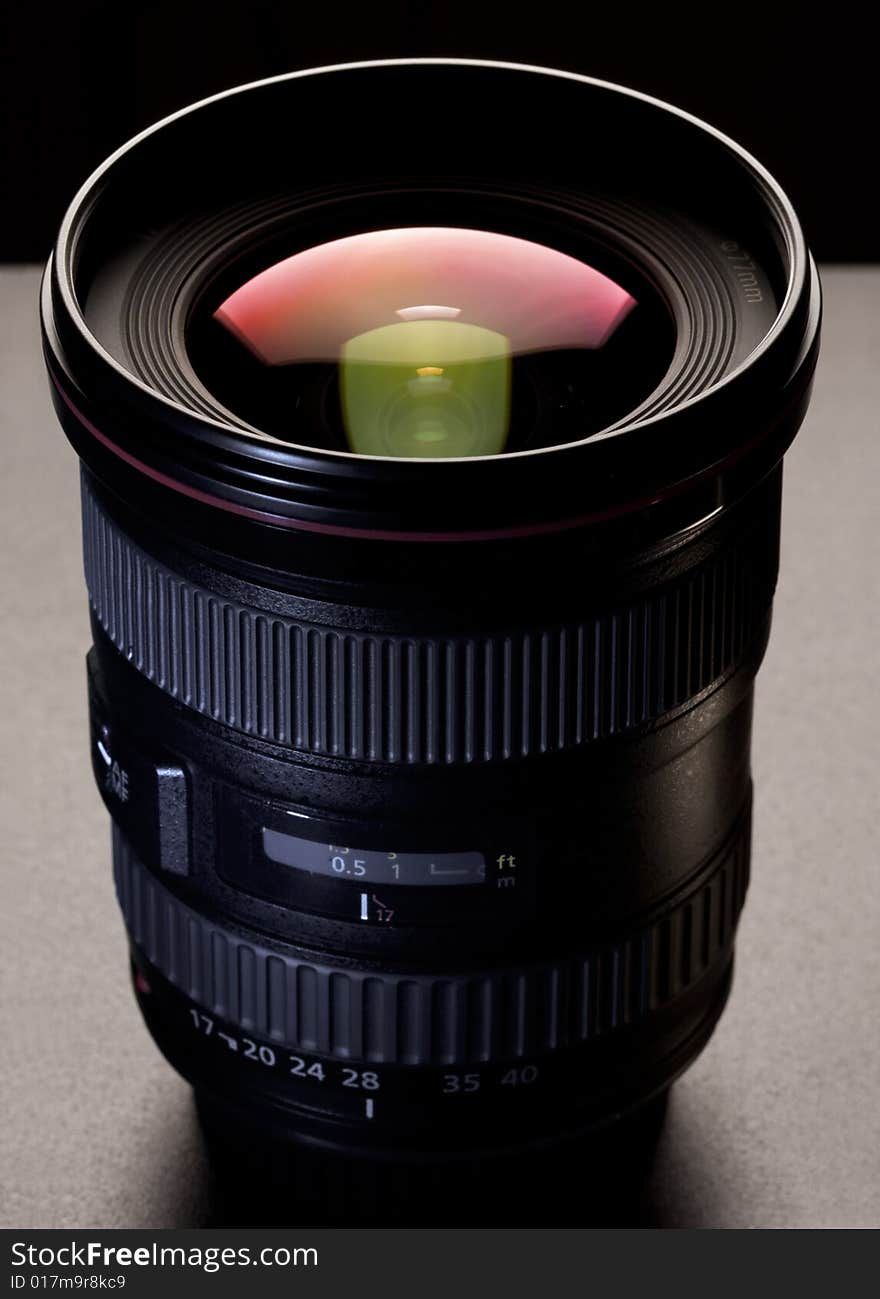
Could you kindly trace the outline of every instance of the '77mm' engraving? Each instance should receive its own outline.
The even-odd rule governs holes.
[[[726,240],[720,244],[721,249],[728,261],[746,301],[750,303],[759,303],[763,301],[763,296],[756,274],[757,268],[749,253],[744,250],[736,241]]]

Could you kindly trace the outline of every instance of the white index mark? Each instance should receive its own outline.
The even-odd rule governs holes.
[[[372,1098],[365,1098],[365,1112],[367,1118],[372,1118],[374,1115],[374,1103]]]
[[[104,746],[101,740],[97,739],[97,747],[106,765],[111,767],[112,763],[112,758]]]
[[[430,865],[430,874],[434,876],[467,875],[471,873],[469,867],[459,868],[443,868],[437,867],[433,861]]]
[[[368,893],[361,893],[360,919],[364,921],[368,920],[369,916],[368,911]]]

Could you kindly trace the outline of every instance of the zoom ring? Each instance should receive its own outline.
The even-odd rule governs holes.
[[[771,604],[778,562],[777,526],[762,519],[685,578],[623,607],[578,621],[539,629],[444,637],[357,633],[294,621],[246,607],[183,580],[135,545],[108,517],[83,477],[84,570],[95,617],[114,645],[144,676],[191,709],[240,731],[299,750],[387,764],[440,764],[488,762],[572,748],[658,720],[728,674],[765,624]]]
[[[118,899],[134,946],[176,987],[205,1010],[255,1034],[328,1057],[404,1065],[454,1065],[498,1059],[520,1059],[587,1042],[623,1026],[639,1022],[695,984],[731,942],[748,884],[750,817],[746,809],[728,843],[681,898],[617,944],[557,961],[462,975],[434,975],[381,972],[301,958],[222,927],[180,902],[139,862],[114,826],[114,870]]]

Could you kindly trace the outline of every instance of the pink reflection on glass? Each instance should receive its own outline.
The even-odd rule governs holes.
[[[380,230],[344,238],[297,253],[253,277],[226,299],[214,316],[267,364],[279,365],[300,361],[337,360],[346,341],[379,326],[409,319],[459,319],[505,335],[513,354],[553,349],[601,347],[636,303],[634,298],[607,276],[572,257],[531,241],[486,231],[440,227]]]

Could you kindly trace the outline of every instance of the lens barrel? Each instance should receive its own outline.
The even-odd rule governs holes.
[[[729,993],[736,927],[749,877],[752,687],[767,641],[779,556],[782,458],[805,412],[818,344],[819,283],[793,210],[774,180],[730,140],[665,104],[588,78],[509,65],[418,59],[324,69],[245,86],[176,114],[119,150],[83,187],[67,214],[41,290],[45,350],[57,415],[81,458],[84,553],[95,643],[89,655],[92,768],[112,818],[115,884],[130,938],[134,988],[148,1027],[173,1066],[192,1082],[214,1127],[370,1169],[500,1166],[590,1139],[662,1095],[708,1040]],[[529,238],[601,269],[638,303],[618,357],[564,355],[513,368],[510,441],[497,455],[358,455],[331,439],[341,379],[320,366],[256,385],[205,322],[238,285],[297,251],[369,230],[451,226]],[[490,104],[504,131],[474,130]],[[292,392],[290,428],[273,421]],[[296,157],[278,141],[296,131]]]

